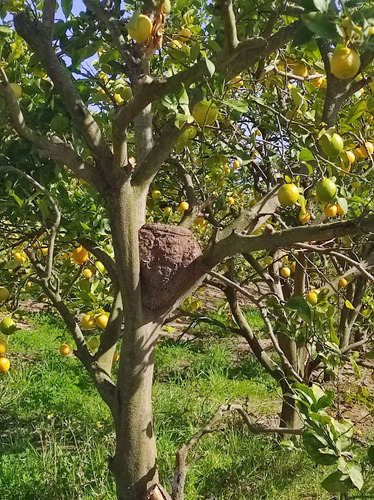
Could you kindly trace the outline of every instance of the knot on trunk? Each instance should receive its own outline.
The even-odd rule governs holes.
[[[141,267],[142,300],[144,305],[150,309],[155,309],[172,305],[177,298],[201,275],[201,260],[202,252],[194,236],[188,229],[177,226],[172,226],[161,224],[146,224],[139,230],[139,238]]]

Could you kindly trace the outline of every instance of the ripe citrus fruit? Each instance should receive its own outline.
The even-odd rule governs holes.
[[[290,263],[289,267],[291,271],[291,273],[294,273],[296,269],[296,262],[294,261]]]
[[[339,286],[343,288],[345,288],[348,284],[348,282],[346,278],[343,277],[339,279]]]
[[[10,295],[10,293],[8,289],[6,287],[0,286],[0,302],[2,302],[8,299]]]
[[[60,354],[64,356],[68,355],[70,352],[70,347],[65,343],[64,343],[60,346],[59,350]]]
[[[309,221],[311,217],[311,213],[309,211],[305,211],[305,212],[300,211],[298,217],[299,221],[303,224],[305,224]]]
[[[354,149],[353,153],[355,157],[356,160],[358,160],[362,158],[362,155],[360,147],[355,149]]]
[[[18,99],[21,97],[22,93],[22,88],[19,84],[15,83],[11,83],[9,84],[17,100]]]
[[[113,357],[113,363],[117,362],[119,358],[119,354],[115,351]]]
[[[84,316],[81,321],[81,326],[83,330],[88,330],[93,329],[95,325],[95,321],[92,315],[88,314]]]
[[[235,202],[234,198],[230,196],[227,197],[227,202],[229,205],[233,205]]]
[[[369,155],[372,155],[374,151],[374,145],[370,142],[365,142],[365,146],[363,145],[361,145],[359,149],[360,149],[361,155],[363,158],[367,158],[369,152]]]
[[[240,167],[240,162],[237,160],[236,159],[233,163],[233,168],[234,170]]]
[[[330,63],[331,70],[335,77],[341,79],[350,79],[354,77],[358,72],[361,64],[360,57],[356,51],[348,47],[337,46],[335,49],[331,58]]]
[[[318,301],[318,295],[315,291],[311,290],[306,296],[306,300],[309,304],[314,305],[316,305]]]
[[[331,218],[337,215],[337,205],[333,204],[327,204],[324,209],[324,214],[325,212],[326,217]]]
[[[278,192],[278,199],[282,207],[293,206],[297,201],[299,196],[299,192],[298,187],[294,184],[285,184],[283,185],[282,185]]]
[[[7,348],[7,343],[5,339],[0,339],[0,354],[4,354],[6,352]]]
[[[328,203],[332,201],[335,197],[337,190],[336,184],[333,180],[326,178],[324,178],[317,183],[316,188],[316,193],[317,197],[320,201],[324,203]]]
[[[335,133],[331,134],[332,133],[326,133],[321,136],[318,142],[322,149],[325,154],[329,157],[335,157],[342,153],[344,149],[344,143],[343,139],[339,134]]]
[[[21,252],[15,252],[13,256],[14,259],[19,262],[23,262],[23,257]]]
[[[168,206],[164,208],[163,213],[164,216],[169,217],[172,213],[172,208],[169,206]]]
[[[76,263],[83,264],[88,258],[88,252],[84,247],[80,246],[81,247],[76,248],[73,253],[73,259]]]
[[[82,273],[84,278],[87,279],[88,279],[92,278],[93,274],[91,270],[89,269],[84,269]]]
[[[320,77],[318,78],[314,78],[310,80],[310,82],[313,86],[317,88],[321,87],[325,84],[326,78],[324,77]]]
[[[345,213],[345,212],[342,207],[338,204],[336,205],[337,209],[337,214],[340,215],[344,215]]]
[[[17,327],[15,321],[11,318],[4,318],[0,324],[0,332],[6,335],[10,335],[14,333],[17,329]]]
[[[107,325],[109,319],[107,315],[103,313],[101,314],[95,318],[95,324],[98,328],[103,329],[105,329]]]
[[[8,358],[4,356],[0,356],[0,373],[7,373],[10,367],[10,362]]]
[[[349,162],[351,164],[356,160],[355,153],[354,155],[353,151],[346,151],[346,155]]]
[[[45,247],[41,247],[41,252],[43,256],[47,256],[48,255],[48,251],[49,251],[48,247],[44,246]]]
[[[130,20],[127,28],[129,36],[138,43],[142,43],[146,41],[149,37],[152,31],[152,21],[147,15],[141,14],[138,17],[137,25],[135,26],[135,22],[131,23],[135,19]]]
[[[189,205],[187,201],[186,203],[185,200],[183,203],[182,201],[178,207],[178,211],[182,212],[182,213],[188,210],[189,209]]]
[[[281,268],[280,272],[282,277],[287,278],[291,275],[291,269],[288,267],[285,267]]]
[[[210,101],[202,100],[195,104],[194,109],[193,107],[192,115],[196,121],[200,126],[211,125],[216,119],[218,115],[218,109],[216,105]]]
[[[230,87],[239,89],[237,88],[243,87],[244,83],[243,79],[241,75],[236,75],[235,77],[228,81],[227,85]]]

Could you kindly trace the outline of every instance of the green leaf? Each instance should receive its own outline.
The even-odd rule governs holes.
[[[291,47],[298,47],[307,43],[314,38],[315,34],[310,30],[304,26],[302,26],[295,34],[292,41]]]
[[[312,32],[321,37],[330,39],[334,40],[338,40],[340,37],[339,33],[337,29],[337,25],[331,20],[329,18],[326,14],[318,12],[310,12],[312,13],[305,14],[301,16],[303,22]]]
[[[289,298],[285,305],[285,308],[293,310],[297,312],[301,318],[308,322],[312,321],[311,320],[311,311],[309,306],[305,299],[301,296],[296,296]]]
[[[313,0],[313,2],[317,10],[321,12],[327,12],[329,8],[330,0]]]
[[[351,310],[354,310],[355,309],[351,302],[347,299],[345,301],[345,307]]]
[[[339,471],[336,471],[328,476],[322,481],[321,486],[329,492],[335,493],[336,492],[344,493],[348,491],[352,488],[352,483],[350,479],[349,475],[346,475]]]
[[[239,111],[241,113],[246,113],[248,110],[248,104],[246,101],[240,100],[230,100],[232,99],[223,101],[223,103],[232,109]]]
[[[43,218],[43,219],[47,219],[50,214],[50,211],[47,203],[42,199],[38,198],[36,201],[38,207],[40,211]]]
[[[372,350],[365,354],[365,358],[368,359],[374,359],[374,350]]]
[[[312,152],[308,149],[305,148],[301,150],[299,154],[299,161],[302,162],[306,162],[310,161],[315,160],[315,158]]]
[[[360,100],[359,102],[350,108],[346,118],[344,120],[348,123],[358,119],[366,110],[366,101],[364,100]]]
[[[55,115],[51,121],[50,124],[51,129],[57,133],[57,134],[61,134],[65,131],[69,124],[69,119],[66,117],[62,115]]]
[[[209,73],[211,77],[214,75],[215,71],[215,66],[213,62],[209,59],[205,57],[205,62]]]
[[[346,198],[344,198],[338,197],[336,201],[344,212],[346,214],[348,210],[348,204]]]
[[[72,7],[72,0],[62,0],[61,5],[63,12],[66,18],[68,18],[70,15]]]
[[[355,487],[359,490],[361,490],[364,482],[363,479],[360,466],[358,464],[354,464],[354,465],[351,469],[349,476],[351,480]]]

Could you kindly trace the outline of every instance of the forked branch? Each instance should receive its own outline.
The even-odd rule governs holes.
[[[243,406],[239,404],[230,404],[226,405],[221,405],[217,410],[199,430],[193,435],[189,441],[176,451],[176,463],[174,475],[172,482],[172,496],[173,500],[184,500],[184,487],[187,474],[193,465],[207,453],[200,455],[196,453],[188,460],[188,456],[198,444],[203,436],[217,431],[217,424],[224,418],[234,412],[238,413],[250,431],[255,434],[266,433],[301,435],[304,429],[300,428],[293,429],[278,427],[266,427],[253,423],[250,416]]]

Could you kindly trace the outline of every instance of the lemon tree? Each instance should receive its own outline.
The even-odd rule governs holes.
[[[21,298],[46,296],[64,320],[76,344],[67,346],[83,364],[112,413],[116,432],[116,450],[108,465],[116,480],[118,498],[140,500],[157,490],[168,499],[159,479],[151,399],[154,351],[163,322],[177,309],[195,321],[207,315],[194,292],[206,277],[226,293],[224,306],[229,312],[219,324],[245,338],[260,362],[279,384],[284,399],[279,425],[300,432],[302,422],[295,401],[295,383],[307,385],[316,374],[333,377],[349,362],[358,375],[362,364],[372,366],[364,354],[372,348],[370,336],[360,335],[372,327],[372,316],[373,150],[374,97],[370,86],[374,53],[371,1],[340,10],[328,1],[274,3],[221,0],[215,6],[202,0],[169,2],[154,0],[107,4],[85,0],[82,12],[72,11],[72,3],[62,1],[58,17],[49,1],[31,10],[20,1],[2,3],[0,88],[1,124],[0,202],[1,222],[0,298],[2,319],[12,319]],[[277,357],[269,356],[248,323],[238,300],[250,282],[267,292],[254,298]],[[342,473],[326,483],[331,488],[362,487],[357,469],[354,483],[341,481]],[[183,499],[184,480],[174,480],[173,499]],[[120,351],[119,364],[113,367],[117,343]],[[350,467],[344,455],[339,464],[343,470]],[[178,469],[176,478],[185,478],[186,469]],[[10,369],[3,355],[4,372]]]

